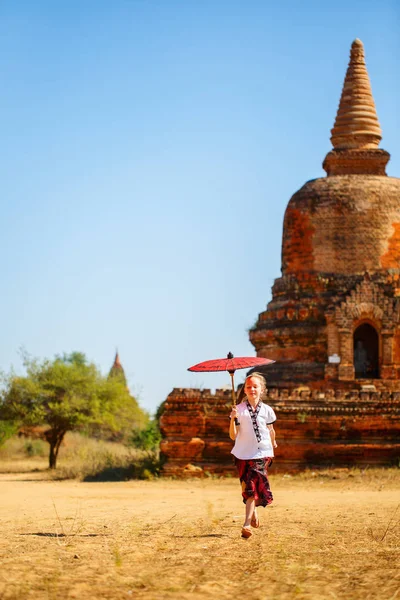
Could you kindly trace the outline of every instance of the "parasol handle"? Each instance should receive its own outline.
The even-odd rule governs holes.
[[[229,371],[230,377],[231,377],[232,395],[232,407],[235,407],[236,405],[236,397],[234,383],[234,371]],[[241,424],[239,422],[236,416],[235,419],[235,425],[237,426]]]

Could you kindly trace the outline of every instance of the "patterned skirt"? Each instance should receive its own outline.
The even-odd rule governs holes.
[[[241,481],[243,502],[245,503],[249,497],[255,497],[255,506],[266,506],[272,503],[273,499],[268,479],[267,469],[273,463],[272,458],[268,457],[266,458],[244,460],[235,458],[235,463],[238,470],[240,481]]]

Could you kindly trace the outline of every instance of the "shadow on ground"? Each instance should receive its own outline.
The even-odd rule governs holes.
[[[19,535],[24,536],[34,536],[54,538],[77,537],[83,537],[87,538],[98,537],[107,537],[108,534],[74,534],[70,535],[62,533],[46,532],[35,532],[31,533],[22,533]]]

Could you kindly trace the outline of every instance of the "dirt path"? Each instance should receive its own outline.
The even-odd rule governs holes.
[[[134,598],[153,600],[164,599],[229,598],[248,595],[254,600],[299,598],[400,599],[399,561],[400,557],[400,471],[391,470],[352,475],[348,472],[304,477],[270,476],[275,503],[261,513],[261,528],[248,541],[239,538],[243,509],[237,479],[179,481],[159,480],[150,482],[92,483],[47,481],[44,473],[0,474],[0,516],[2,527],[0,542],[0,596],[1,600],[28,598],[42,599],[71,598],[109,599]]]

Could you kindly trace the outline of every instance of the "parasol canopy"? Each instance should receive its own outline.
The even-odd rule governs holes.
[[[275,362],[274,360],[260,357],[235,357],[230,351],[225,358],[217,359],[205,361],[188,368],[188,371],[197,372],[204,372],[227,371],[231,375],[232,395],[232,406],[236,406],[236,399],[234,383],[234,373],[237,369],[250,368],[256,366],[267,365]],[[236,418],[235,423],[239,424]]]
[[[274,363],[275,361],[270,359],[259,357],[234,357],[232,353],[229,353],[226,358],[210,360],[199,363],[189,368],[188,371],[201,372],[226,371],[233,373],[238,369],[249,368]]]

